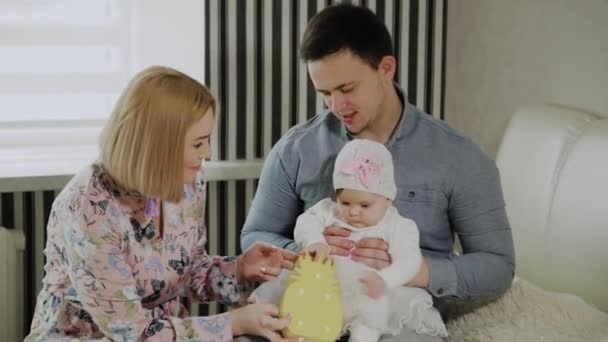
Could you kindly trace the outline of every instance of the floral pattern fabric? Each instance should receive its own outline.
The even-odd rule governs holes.
[[[228,305],[237,304],[247,297],[235,279],[235,257],[209,256],[204,249],[206,238],[204,219],[204,208],[206,189],[202,173],[193,185],[187,185],[183,199],[178,203],[162,202],[162,232],[155,221],[144,215],[146,197],[138,193],[126,191],[113,181],[100,165],[95,164],[76,175],[68,184],[54,202],[47,229],[45,276],[27,341],[69,340],[132,341],[232,341],[231,314],[227,313],[204,317],[191,317],[179,300],[180,294],[199,302],[216,300]]]

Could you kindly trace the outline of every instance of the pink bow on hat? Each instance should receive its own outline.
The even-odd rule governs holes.
[[[354,175],[358,177],[359,181],[367,188],[369,188],[371,182],[373,181],[374,177],[378,176],[380,170],[380,166],[372,157],[364,155],[359,154],[351,161],[345,164],[341,171],[346,174],[350,175]]]

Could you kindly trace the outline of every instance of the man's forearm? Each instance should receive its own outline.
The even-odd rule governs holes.
[[[514,272],[514,264],[508,256],[503,256],[487,253],[471,253],[461,256],[457,256],[452,259],[427,258],[429,269],[430,279],[428,289],[434,297],[446,297],[460,299],[482,299],[496,297],[505,292],[511,285]]]

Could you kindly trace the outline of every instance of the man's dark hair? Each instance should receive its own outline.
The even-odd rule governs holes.
[[[300,58],[306,62],[318,60],[347,48],[376,70],[383,56],[393,55],[392,40],[386,27],[379,17],[370,10],[364,7],[354,6],[348,2],[328,7],[315,15],[308,24],[304,33],[300,49]]]

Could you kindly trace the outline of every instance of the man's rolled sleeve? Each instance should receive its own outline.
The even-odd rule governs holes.
[[[458,285],[456,267],[453,261],[449,259],[443,259],[427,257],[427,262],[429,267],[430,277],[430,281],[428,291],[435,297],[439,298],[448,296],[449,297],[456,297],[458,292]]]

